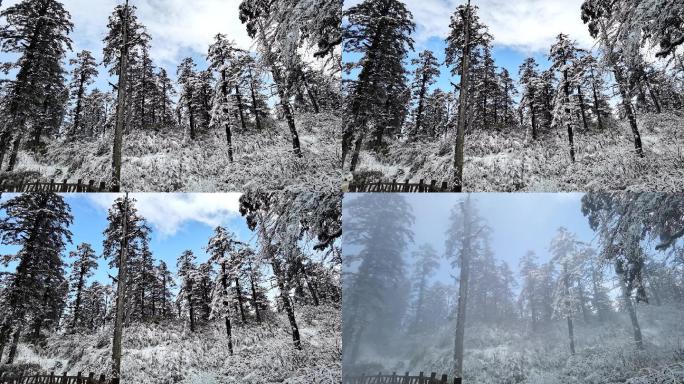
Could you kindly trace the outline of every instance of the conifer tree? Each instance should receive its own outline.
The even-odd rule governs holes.
[[[417,66],[413,73],[414,78],[411,86],[413,93],[413,99],[416,103],[415,118],[415,127],[413,133],[415,135],[419,135],[421,130],[421,124],[425,107],[425,100],[427,96],[428,88],[435,83],[435,79],[439,74],[439,64],[431,51],[425,50],[420,53],[418,58],[412,60],[412,64]]]
[[[72,321],[70,326],[72,331],[78,327],[85,323],[81,314],[81,309],[83,300],[83,292],[86,288],[87,279],[93,275],[93,270],[97,268],[97,256],[89,243],[83,243],[78,245],[76,251],[70,252],[70,257],[75,259],[71,265],[70,284],[74,299],[72,309]]]
[[[0,209],[4,210],[7,215],[0,220],[0,238],[3,244],[21,247],[18,252],[3,259],[4,267],[13,262],[18,263],[15,272],[7,277],[0,301],[5,316],[0,327],[0,345],[4,346],[9,342],[10,347],[7,359],[8,365],[14,361],[19,340],[28,322],[32,321],[34,337],[40,335],[41,327],[57,325],[65,301],[66,280],[64,276],[64,265],[60,254],[65,248],[67,242],[71,242],[71,233],[68,228],[73,220],[69,207],[59,194],[36,192],[22,194],[1,204]]]
[[[349,167],[351,171],[355,170],[361,149],[371,126],[376,128],[374,149],[379,150],[385,127],[382,123],[390,110],[387,105],[398,105],[397,95],[406,87],[406,71],[402,63],[409,50],[413,50],[413,41],[410,35],[415,28],[411,14],[402,2],[395,0],[368,0],[351,7],[343,13],[348,22],[343,32],[345,52],[356,53],[362,57],[359,61],[361,68],[358,78],[351,84],[346,106],[348,118],[342,138],[342,162],[344,167],[348,154],[353,150]]]
[[[66,51],[71,49],[71,40],[68,36],[73,29],[69,13],[58,0],[24,0],[2,10],[0,17],[5,21],[0,28],[0,51],[17,55],[17,60],[3,63],[4,71],[17,70],[16,78],[8,83],[2,114],[8,123],[0,135],[0,167],[11,141],[12,145],[7,171],[13,170],[22,141],[30,124],[34,124],[35,129],[42,127],[35,119],[39,116],[59,110],[54,104],[58,101],[54,98],[52,90],[62,87],[65,81],[64,76],[63,61]],[[40,136],[40,131],[35,131],[34,135]]]
[[[98,74],[97,68],[97,64],[90,51],[84,50],[77,54],[77,58],[70,60],[70,65],[74,66],[72,73],[72,79],[69,86],[71,93],[71,97],[75,105],[73,110],[71,134],[72,138],[77,135],[84,133],[81,128],[82,122],[82,116],[84,99],[86,95],[86,88],[93,83],[94,79]]]

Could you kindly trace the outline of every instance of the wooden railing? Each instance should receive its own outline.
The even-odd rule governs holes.
[[[0,192],[47,192],[70,193],[95,192],[110,192],[104,181],[97,184],[94,180],[90,180],[87,184],[80,179],[75,183],[65,180],[56,183],[54,179],[48,182],[42,181],[33,181],[27,182],[23,180],[18,181],[0,180]]]
[[[48,375],[26,375],[20,374],[16,375],[0,374],[0,384],[117,384],[121,383],[119,378],[106,379],[104,374],[101,374],[97,379],[94,372],[90,372],[88,376],[83,376],[80,371],[76,376],[69,376],[65,371],[60,377],[53,372]]]
[[[447,375],[443,374],[439,379],[434,371],[430,376],[425,376],[423,372],[420,372],[418,376],[410,376],[408,372],[404,376],[395,374],[389,375],[380,373],[377,375],[371,375],[351,376],[343,377],[343,384],[448,384],[449,382]],[[452,384],[462,384],[462,378],[453,378]]]
[[[417,183],[411,183],[408,179],[403,182],[397,182],[396,179],[390,182],[383,181],[373,182],[350,183],[349,188],[349,192],[403,192],[407,193],[416,192],[449,192],[448,186],[448,182],[443,182],[439,186],[436,180],[432,180],[428,185],[424,180],[421,180]]]

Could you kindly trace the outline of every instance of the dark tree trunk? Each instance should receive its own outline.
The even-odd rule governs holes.
[[[246,130],[246,123],[244,113],[244,108],[242,100],[242,97],[239,86],[236,83],[235,88],[237,105],[241,124],[243,131]]]
[[[310,100],[315,113],[318,114],[320,113],[320,110],[317,98],[311,88],[305,75],[303,71],[302,72],[302,78],[305,89]]]
[[[246,318],[244,309],[242,293],[240,285],[239,280],[236,276],[235,278],[236,290],[239,307],[242,322],[246,324]]]
[[[318,294],[309,280],[309,278],[303,265],[301,265],[301,271],[305,280],[306,285],[310,292],[313,301],[315,306],[319,306],[319,301]]]
[[[633,332],[636,348],[640,350],[643,349],[643,340],[635,308],[632,301],[630,293],[627,288],[622,276],[618,276],[618,279],[620,282],[624,304],[628,312],[633,329]]]
[[[255,311],[256,320],[259,324],[261,322],[261,318],[260,313],[259,306],[257,298],[257,293],[255,284],[254,279],[252,274],[250,274],[250,280],[252,295],[253,307],[254,305]]]
[[[584,130],[587,131],[588,129],[587,119],[586,114],[584,100],[584,99],[580,84],[577,87],[579,103]]]
[[[228,112],[226,106],[229,97],[228,92],[228,87],[227,83],[225,70],[221,71],[222,81],[222,95],[224,99],[224,103],[223,112],[225,116],[224,126],[226,133],[229,161],[232,163],[234,160],[233,155],[232,138],[232,134],[231,130],[230,123],[227,118]],[[240,100],[238,95],[238,104],[240,107],[240,115],[243,126],[244,130],[244,118],[242,114],[242,110]],[[238,88],[236,85],[236,91]]]
[[[301,344],[299,331],[295,316],[294,310],[287,292],[280,263],[274,256],[271,261],[272,268],[276,278],[283,306],[287,314],[289,322],[291,327],[292,337],[295,349],[301,350]]]
[[[572,126],[571,122],[567,121],[566,124],[568,134],[570,157],[572,162],[575,163],[575,157],[574,138]],[[563,72],[564,82],[564,86],[565,100],[567,106],[569,104],[570,96],[570,86],[567,73],[567,69]],[[566,114],[566,118],[570,119],[570,109],[566,106],[565,110]]]
[[[19,132],[15,138],[12,147],[12,151],[10,155],[7,171],[12,171],[14,168],[16,164],[17,159],[19,150],[21,145],[22,135],[23,128],[18,131]],[[23,127],[23,123],[22,126]]]
[[[595,113],[596,113],[597,117],[598,128],[601,130],[604,128],[602,120],[602,113],[600,109],[598,93],[596,86],[592,76],[592,81],[593,97]]]
[[[11,343],[6,362],[6,364],[12,365],[15,359],[19,341],[21,335],[22,327],[20,324],[13,334]]]
[[[221,265],[221,272],[222,274],[221,279],[222,287],[224,291],[223,305],[227,311],[229,304],[227,300],[228,293],[229,289],[228,278],[226,269],[226,265],[225,260]],[[231,323],[230,318],[230,314],[226,312],[225,317],[225,323],[228,341],[229,351],[230,355],[233,354],[232,333]]]

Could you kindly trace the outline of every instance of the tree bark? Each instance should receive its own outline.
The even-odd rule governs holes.
[[[243,300],[241,288],[239,282],[239,278],[235,277],[236,290],[239,307],[242,322],[246,324],[246,318],[243,304]]]
[[[577,87],[579,103],[581,115],[583,123],[584,130],[587,131],[588,129],[587,119],[586,114],[583,95],[580,84]]]
[[[564,89],[566,106],[565,109],[566,114],[566,118],[570,119],[570,110],[568,106],[570,99],[570,86],[567,74],[567,69],[565,69],[563,73],[564,81]],[[566,124],[568,134],[569,146],[570,157],[572,162],[575,163],[574,133],[573,135],[572,123],[569,120]]]
[[[223,122],[226,133],[228,152],[229,161],[232,163],[234,160],[233,155],[232,138],[232,134],[230,124],[228,120],[228,111],[226,107],[229,99],[228,91],[228,87],[227,83],[225,70],[221,71],[222,81],[222,92],[224,100],[224,105],[223,109],[225,121]],[[239,95],[238,98],[238,104],[240,107],[240,116],[244,130],[244,115],[243,117]],[[235,89],[238,90],[237,84]]]
[[[242,96],[240,90],[239,85],[235,84],[236,98],[237,104],[241,125],[243,131],[246,130],[246,123],[243,109]]]
[[[618,276],[622,293],[624,303],[629,315],[630,319],[633,329],[633,335],[635,342],[636,348],[640,350],[644,349],[643,344],[643,340],[635,308],[632,301],[630,293],[627,288],[625,284],[624,280],[622,276]]]
[[[261,319],[259,307],[257,299],[257,292],[253,276],[250,272],[250,280],[252,295],[253,307],[254,305],[255,311],[256,321],[261,324]]]
[[[612,68],[621,95],[623,107],[629,122],[634,141],[635,151],[639,157],[644,157],[641,139],[628,90],[621,70],[617,64],[614,57],[613,46],[610,44],[606,29],[602,22],[601,29],[602,36],[606,46],[607,54],[606,56]]]
[[[469,83],[470,45],[470,27],[471,17],[470,0],[467,0],[466,19],[464,24],[465,32],[462,62],[462,70],[460,82],[459,107],[459,112],[457,132],[454,153],[454,159],[453,192],[462,192],[463,188],[464,149],[468,97]],[[460,376],[461,363],[458,363],[459,372],[458,376]]]
[[[19,325],[17,329],[15,331],[13,335],[9,351],[8,352],[8,357],[5,363],[10,365],[14,362],[22,329],[22,325]]]
[[[124,209],[122,213],[122,235],[120,241],[120,252],[118,273],[117,282],[117,289],[116,310],[114,331],[112,353],[112,369],[114,378],[120,378],[121,356],[121,350],[122,332],[125,300],[127,272],[127,258],[128,236],[127,232],[128,210],[128,193],[124,199]]]
[[[128,0],[126,0],[123,14],[120,15],[122,26],[122,45],[120,49],[120,59],[119,74],[117,90],[117,101],[114,140],[112,156],[112,191],[119,191],[121,187],[121,174],[122,156],[123,134],[125,126],[125,112],[127,95],[128,57],[129,48],[128,35],[128,23],[130,10],[128,4]]]
[[[471,223],[470,210],[467,206],[464,210],[464,230],[463,245],[461,251],[458,306],[457,311],[454,354],[454,372],[456,377],[463,377],[463,372],[464,334],[466,318],[466,310],[468,299],[468,285],[469,277],[471,244],[470,243],[472,232]]]
[[[232,330],[230,318],[230,313],[228,312],[229,304],[227,299],[229,290],[228,282],[228,278],[226,269],[225,260],[221,265],[222,270],[222,274],[221,279],[224,297],[223,302],[224,310],[226,311],[225,318],[225,323],[228,341],[229,352],[231,356],[233,353],[232,334]]]

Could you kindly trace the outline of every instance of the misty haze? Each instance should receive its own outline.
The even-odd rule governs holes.
[[[348,379],[363,375],[436,373],[438,377],[462,377],[464,383],[683,383],[684,372],[684,195],[652,193],[600,193],[596,194],[472,194],[466,195],[346,194],[343,204],[343,376]]]

